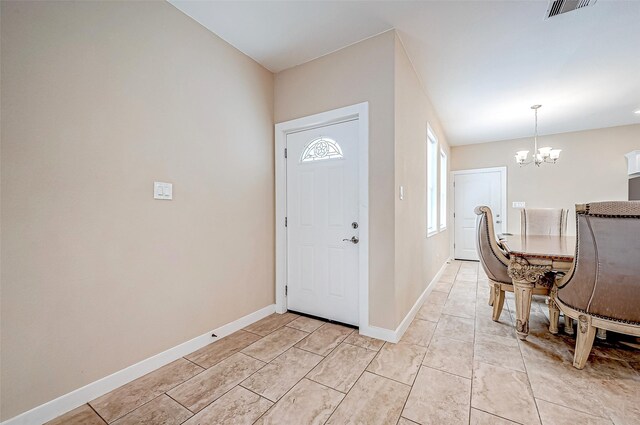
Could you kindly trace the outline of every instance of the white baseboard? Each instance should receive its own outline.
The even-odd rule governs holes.
[[[40,425],[117,388],[186,355],[247,326],[275,312],[275,303],[259,310],[165,351],[82,387],[5,421],[0,425]],[[216,334],[216,339],[211,335]]]
[[[450,262],[452,258],[448,258],[444,263],[431,281],[424,290],[400,324],[395,330],[386,329],[373,326],[361,327],[359,333],[363,335],[387,341],[387,342],[396,343],[400,340],[413,320],[429,294],[432,292],[434,286],[439,280],[447,266]]]
[[[361,326],[359,328],[359,334],[373,338],[395,343],[396,341],[396,334],[394,330],[387,329],[370,325],[365,327]]]

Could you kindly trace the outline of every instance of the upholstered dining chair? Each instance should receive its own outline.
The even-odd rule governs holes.
[[[477,206],[474,211],[477,215],[476,222],[476,246],[480,262],[489,280],[489,284],[491,289],[489,303],[493,307],[492,320],[498,321],[504,305],[505,295],[506,291],[510,292],[514,291],[512,280],[508,274],[509,256],[498,244],[494,230],[492,213],[490,208],[486,206]],[[545,295],[549,293],[549,287],[535,286],[532,293],[536,295]]]
[[[584,368],[591,350],[597,328],[631,335],[640,336],[640,201],[619,202],[599,202],[576,206],[577,236],[577,247],[573,265],[566,275],[556,280],[556,286],[552,293],[552,298],[564,314],[578,322],[573,366],[579,369]]]
[[[564,209],[546,208],[529,208],[521,210],[521,235],[565,235],[567,228],[567,220],[568,210]]]

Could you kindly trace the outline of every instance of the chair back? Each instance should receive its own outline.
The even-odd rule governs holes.
[[[558,299],[574,309],[593,315],[609,319],[631,323],[640,324],[640,201],[621,202],[599,202],[576,206],[577,238],[577,247],[573,267],[558,284]]]
[[[544,208],[530,208],[521,210],[521,235],[566,235],[567,221],[568,210],[564,209]]]
[[[477,206],[474,211],[477,215],[476,222],[476,246],[480,262],[487,275],[491,280],[503,283],[513,283],[507,272],[509,259],[505,252],[498,246],[494,230],[492,213],[490,208],[486,206]]]

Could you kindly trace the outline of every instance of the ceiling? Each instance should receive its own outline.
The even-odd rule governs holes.
[[[526,137],[533,133],[533,113],[529,107],[539,102],[539,134],[548,134],[640,123],[640,90],[640,1],[598,0],[595,5],[544,20],[548,1],[198,1],[170,0],[175,6],[213,32],[273,72],[282,71],[393,28],[397,30],[423,84],[437,111],[450,144],[458,145]]]

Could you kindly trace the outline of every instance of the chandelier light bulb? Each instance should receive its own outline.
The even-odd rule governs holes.
[[[539,148],[539,152],[542,157],[545,158],[549,157],[552,150],[552,147],[541,147],[543,148]]]

